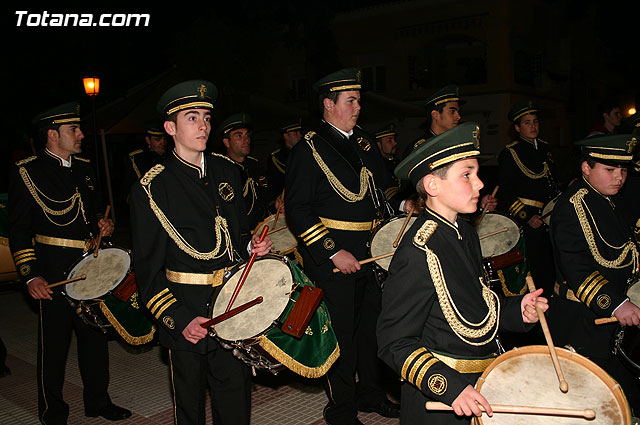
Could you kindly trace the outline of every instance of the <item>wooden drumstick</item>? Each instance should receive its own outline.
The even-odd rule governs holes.
[[[412,216],[414,212],[415,206],[413,202],[408,213],[398,234],[393,244],[393,248],[397,248],[397,247]]]
[[[278,208],[275,215],[274,223],[273,227],[275,228],[277,227],[277,223],[280,213],[280,209],[282,208]],[[280,195],[277,199],[283,200],[284,198],[284,189],[283,189]]]
[[[239,292],[242,287],[253,264],[257,256],[257,252],[253,252],[244,269],[239,281],[236,285],[229,302],[225,310],[225,314],[231,310],[231,307],[235,301]],[[269,225],[265,225],[259,237],[259,242],[263,241],[269,229]]]
[[[499,234],[508,231],[508,228],[506,227],[501,229],[481,236],[479,236],[479,240],[480,240]]]
[[[484,217],[488,210],[488,208],[484,208],[477,220],[476,222],[476,226],[479,226]],[[499,185],[496,185],[491,195],[491,197],[495,198],[496,195],[499,188]]]
[[[596,325],[598,325],[612,323],[618,322],[618,318],[614,316],[613,317],[605,318],[599,318],[594,321]]]
[[[494,413],[503,413],[522,414],[539,415],[569,417],[576,417],[583,418],[587,420],[591,420],[595,419],[596,415],[595,411],[591,409],[577,410],[579,409],[572,409],[552,408],[528,406],[506,405],[492,404],[491,407]],[[453,411],[453,408],[443,403],[430,401],[426,403],[426,410]],[[482,405],[478,405],[479,409],[484,412],[486,411]]]
[[[269,235],[271,234],[287,228],[287,225],[285,225],[278,228],[274,228],[273,230],[268,231],[267,235]]]
[[[94,258],[98,256],[98,253],[102,237],[102,233],[100,230],[99,234],[93,256],[94,256]],[[103,218],[106,220],[109,214],[111,206],[109,205],[107,205]]]
[[[536,306],[536,310],[542,327],[545,339],[547,343],[553,364],[555,370],[559,381],[559,388],[564,393],[568,393],[568,384],[565,379],[558,359],[556,351],[544,313],[540,307]],[[535,285],[529,272],[525,279],[530,292],[534,292],[536,290]]]
[[[62,285],[73,282],[86,279],[86,274],[82,274],[84,275],[77,276],[73,278],[46,285],[43,288],[48,289]]]
[[[234,308],[229,311],[207,321],[199,325],[203,328],[207,328],[230,318],[254,306],[263,302],[263,296],[258,296],[253,300]]]
[[[396,251],[392,251],[381,255],[358,261],[361,265],[376,261],[380,259],[386,258],[394,255]],[[333,271],[335,273],[340,272],[339,268],[334,268]]]

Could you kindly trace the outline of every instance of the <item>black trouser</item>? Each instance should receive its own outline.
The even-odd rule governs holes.
[[[386,399],[386,394],[382,386],[382,373],[384,366],[377,356],[376,325],[380,311],[381,293],[371,271],[359,273],[356,277],[343,275],[334,280],[317,281],[316,283],[324,292],[323,299],[330,313],[332,326],[340,346],[340,356],[326,376],[325,389],[330,402],[330,409],[326,414],[328,418],[337,423],[349,423],[354,421],[357,415],[356,406],[373,406]],[[358,376],[358,385],[355,380],[356,371]]]
[[[232,356],[231,351],[219,347],[214,351],[204,354],[180,350],[170,350],[171,379],[174,393],[175,411],[175,424],[180,425],[205,425],[206,386],[209,385],[213,414],[213,424],[218,425],[238,425],[249,424],[250,420],[251,398],[251,385],[249,369],[246,365]]]
[[[39,416],[42,423],[47,425],[66,424],[70,407],[63,401],[62,390],[64,382],[66,361],[73,327],[77,337],[78,362],[83,385],[83,397],[85,413],[93,414],[111,403],[107,390],[109,382],[109,363],[107,337],[102,331],[86,324],[69,304],[68,300],[59,291],[52,294],[53,300],[40,300],[37,370]]]

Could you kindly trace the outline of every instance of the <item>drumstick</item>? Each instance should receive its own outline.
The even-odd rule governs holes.
[[[201,324],[200,327],[207,328],[230,318],[254,306],[263,302],[263,296],[258,296],[253,300],[234,308],[229,311],[224,313]]]
[[[86,274],[82,274],[84,275],[77,276],[73,278],[65,280],[50,284],[45,285],[44,288],[47,289],[55,287],[62,285],[80,280],[82,280],[86,279]]]
[[[274,224],[274,228],[276,228],[280,212],[280,208],[278,208],[275,215]],[[277,199],[279,199],[283,200],[284,194],[284,189],[283,189],[280,195]]]
[[[485,239],[486,238],[492,236],[508,231],[508,228],[506,227],[499,230],[486,234],[482,236],[479,236],[479,240]]]
[[[93,256],[94,256],[94,258],[98,256],[98,253],[102,237],[102,232],[100,231],[96,244],[96,245]],[[109,214],[111,206],[109,205],[107,205],[103,218],[106,220]]]
[[[275,228],[272,230],[268,231],[267,235],[269,235],[273,233],[277,232],[286,228],[287,228],[287,225],[285,225],[278,228]],[[275,225],[273,226],[275,227]]]
[[[244,283],[249,272],[257,256],[257,252],[253,252],[244,269],[240,279],[236,285],[228,305],[225,310],[225,313],[229,312],[233,303],[234,303],[237,296]],[[263,241],[269,229],[269,225],[265,225],[259,237],[259,242]]]
[[[376,261],[380,259],[386,258],[394,255],[396,251],[392,251],[381,255],[358,261],[360,265],[366,264],[370,262]],[[333,271],[335,273],[340,272],[339,268],[334,268]]]
[[[479,226],[484,217],[484,216],[488,210],[488,208],[484,208],[477,220],[476,222],[476,226]],[[491,197],[495,198],[496,195],[499,188],[499,185],[496,185],[491,195]]]
[[[618,318],[614,316],[613,317],[605,318],[599,318],[594,321],[596,325],[606,324],[609,323],[613,323],[618,322]]]
[[[552,408],[528,406],[508,405],[504,405],[492,404],[491,407],[494,413],[508,413],[519,414],[542,415],[568,417],[580,417],[589,420],[595,419],[596,415],[595,411],[591,409],[577,410],[579,409],[570,409]],[[443,403],[427,401],[426,406],[427,411],[428,410],[453,411],[453,408]],[[478,405],[479,409],[484,412],[486,411],[482,405]]]
[[[536,310],[542,327],[545,339],[547,343],[552,360],[559,382],[559,388],[564,393],[568,393],[568,385],[565,379],[561,368],[559,362],[555,348],[544,313],[540,307],[536,306]],[[536,290],[535,285],[529,272],[525,279],[530,292],[534,292]]]
[[[415,204],[413,202],[408,213],[398,234],[393,244],[393,248],[397,248],[397,247],[408,224],[410,219],[413,214],[415,208]]]

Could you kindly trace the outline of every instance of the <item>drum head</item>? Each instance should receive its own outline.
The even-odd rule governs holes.
[[[520,230],[518,226],[513,220],[506,216],[499,213],[492,212],[488,212],[484,217],[480,224],[475,228],[480,238],[481,251],[484,258],[492,257],[506,253],[515,248],[520,238]],[[489,236],[482,238],[484,236],[504,229],[508,230]]]
[[[568,393],[562,393],[559,389],[558,381],[547,346],[528,346],[512,350],[498,357],[483,374],[476,385],[477,390],[492,404],[520,405],[527,406],[574,409],[582,410],[591,408],[596,414],[595,420],[591,421],[577,418],[533,415],[494,413],[493,418],[483,415],[479,424],[498,424],[521,425],[553,424],[558,425],[582,423],[605,425],[619,425],[631,423],[630,411],[625,397],[620,387],[610,376],[594,363],[580,355],[561,348],[556,348],[562,370],[569,387]]]
[[[277,223],[275,221],[275,214],[268,217],[261,223],[257,226],[254,233],[259,235],[265,225],[269,225],[269,236],[271,239],[273,244],[272,248],[272,252],[284,255],[293,251],[297,245],[297,241],[295,236],[289,229],[286,222],[286,218],[283,214],[279,215]]]
[[[629,287],[627,291],[627,295],[630,299],[631,302],[637,306],[640,306],[640,282],[636,281]]]
[[[70,297],[77,300],[86,300],[98,298],[112,291],[119,283],[123,281],[129,271],[131,263],[131,258],[129,254],[125,249],[114,247],[100,249],[98,257],[93,257],[93,251],[85,253],[80,259],[72,268],[68,275],[68,279],[85,274],[86,279],[70,283],[65,285],[65,293]]]
[[[551,214],[557,202],[560,195],[558,195],[543,206],[542,213],[543,221],[546,225],[550,225],[551,218]]]
[[[371,257],[382,255],[396,250],[393,245],[405,221],[406,216],[399,216],[392,218],[378,226],[371,237],[370,246],[370,253]],[[387,257],[376,261],[376,264],[385,270],[388,270],[392,257]],[[410,218],[408,223],[404,231],[403,236],[409,229],[415,221],[417,217],[414,216]]]
[[[287,263],[281,257],[267,256],[256,260],[251,269],[232,307],[237,307],[252,300],[261,295],[264,301],[233,317],[215,325],[215,332],[219,338],[229,341],[240,341],[259,335],[272,326],[273,322],[279,318],[289,301],[289,295],[292,289],[293,281],[292,273]],[[216,317],[224,313],[235,288],[240,278],[245,265],[244,264],[237,268],[223,286],[215,302],[212,317]]]

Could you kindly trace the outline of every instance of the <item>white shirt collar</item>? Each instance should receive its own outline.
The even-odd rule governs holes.
[[[346,132],[338,128],[332,124],[327,121],[328,124],[330,125],[339,132],[344,135],[347,139],[352,135],[353,135],[353,129],[352,129],[348,132]]]
[[[205,175],[205,155],[203,151],[201,154],[200,168],[203,176]]]
[[[57,155],[52,152],[47,148],[45,148],[46,151],[53,156],[57,158],[61,161],[62,166],[65,167],[70,168],[71,166],[71,162],[72,158],[73,157],[69,156],[69,160],[66,160]]]

